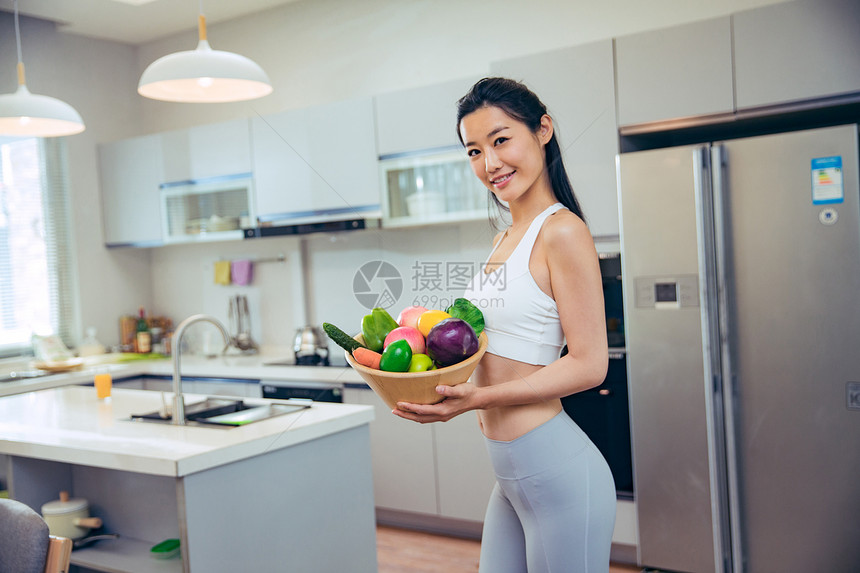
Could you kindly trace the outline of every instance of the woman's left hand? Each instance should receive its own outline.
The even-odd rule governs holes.
[[[462,413],[477,408],[475,400],[478,389],[472,383],[464,383],[454,386],[441,385],[436,387],[436,392],[444,397],[443,401],[436,404],[428,405],[417,404],[406,402],[397,402],[397,408],[391,412],[399,417],[421,423],[440,422],[447,421]]]

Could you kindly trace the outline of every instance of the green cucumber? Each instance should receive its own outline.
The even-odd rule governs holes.
[[[323,328],[326,334],[339,346],[351,354],[356,348],[365,346],[334,325],[323,322]]]

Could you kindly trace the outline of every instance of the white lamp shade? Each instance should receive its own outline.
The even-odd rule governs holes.
[[[85,130],[85,126],[81,117],[75,109],[61,100],[52,97],[30,93],[25,84],[19,84],[17,91],[12,94],[0,95],[0,135],[48,137],[63,136],[76,134]]]
[[[254,99],[267,95],[273,91],[268,77],[261,67],[251,60],[238,54],[211,49],[206,40],[201,40],[197,49],[170,54],[155,61],[144,71],[139,82],[138,93],[149,98],[174,102],[207,103],[229,102]]]

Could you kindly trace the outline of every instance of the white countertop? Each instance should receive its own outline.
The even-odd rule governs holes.
[[[110,399],[98,400],[94,388],[83,386],[68,386],[7,396],[0,400],[0,453],[91,466],[158,475],[179,477],[293,445],[365,424],[373,420],[373,407],[357,405],[316,402],[309,409],[234,428],[209,428],[129,421],[131,414],[141,414],[161,408],[161,392],[114,388]],[[204,399],[202,395],[186,394],[186,403]],[[266,403],[266,400],[244,398],[247,403]]]
[[[333,366],[329,367],[301,366],[270,366],[265,363],[279,360],[280,356],[263,355],[235,356],[228,355],[211,358],[184,354],[181,359],[181,370],[183,376],[283,381],[320,382],[340,384],[352,383],[365,384],[359,375],[350,367]],[[0,397],[19,393],[78,384],[92,383],[94,374],[103,369],[107,369],[115,379],[147,375],[173,375],[173,362],[169,359],[121,363],[115,364],[106,362],[113,357],[109,354],[86,359],[82,369],[40,377],[0,383]],[[16,367],[7,367],[6,370],[31,370],[29,366],[23,363]]]

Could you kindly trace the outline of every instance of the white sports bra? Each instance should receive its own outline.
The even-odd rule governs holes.
[[[494,271],[487,273],[481,268],[463,295],[483,311],[488,341],[487,352],[529,364],[546,365],[558,359],[564,342],[564,336],[555,300],[540,289],[529,270],[529,260],[537,236],[545,219],[565,206],[560,203],[555,203],[536,216],[508,259]],[[487,263],[502,241],[500,239],[487,258]]]

